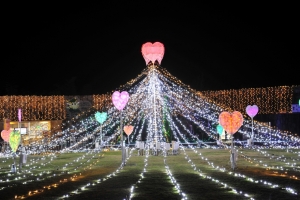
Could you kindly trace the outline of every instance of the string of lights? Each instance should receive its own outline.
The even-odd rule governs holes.
[[[210,97],[207,92],[199,92],[182,83],[180,80],[173,76],[164,68],[150,63],[136,78],[131,80],[124,85],[122,85],[116,90],[123,91],[127,91],[130,95],[130,99],[123,111],[123,117],[124,124],[135,124],[135,130],[131,141],[138,139],[150,141],[153,140],[165,140],[168,133],[163,130],[171,129],[173,135],[187,133],[191,124],[197,126],[211,138],[216,138],[216,131],[215,126],[219,121],[218,117],[221,112],[225,110],[240,110],[244,112],[246,105],[241,105],[250,103],[248,99],[254,99],[260,97],[262,104],[261,110],[276,109],[284,110],[287,104],[291,105],[292,91],[293,87],[289,87],[285,86],[281,87],[243,90],[237,91],[232,90],[228,91],[221,91],[220,93],[212,92]],[[119,112],[112,104],[111,95],[108,94],[104,95],[93,95],[93,105],[91,109],[78,115],[65,123],[61,124],[61,131],[51,135],[51,145],[55,145],[75,133],[75,135],[84,135],[90,137],[98,133],[97,124],[92,114],[98,109],[107,112],[109,118],[103,125],[103,135],[109,137],[115,134],[119,128],[120,122]],[[3,96],[0,100],[0,113],[3,117],[16,120],[17,116],[17,111],[20,107],[23,110],[22,119],[27,120],[32,119],[37,120],[48,119],[58,116],[58,119],[65,119],[66,115],[66,100],[64,96],[54,96],[50,97],[36,96]],[[254,121],[254,130],[256,137],[259,141],[264,142],[275,140],[292,140],[291,145],[296,145],[300,139],[288,132],[282,132],[273,127]],[[244,123],[239,132],[247,136],[252,128],[250,118],[244,113]],[[223,99],[225,103],[218,103],[215,97]],[[277,99],[275,105],[269,106],[273,99]],[[229,104],[236,101],[236,107]],[[168,125],[164,120],[169,121]],[[55,115],[54,111],[59,113]],[[269,139],[265,136],[269,135]],[[179,140],[182,140],[181,135]]]
[[[138,139],[149,142],[153,140],[165,140],[167,132],[162,131],[169,127],[174,137],[179,134],[178,142],[185,138],[184,133],[195,136],[193,137],[200,139],[189,131],[189,126],[192,124],[200,128],[209,137],[216,140],[217,136],[215,126],[219,121],[218,117],[221,112],[229,108],[218,103],[202,94],[192,89],[170,74],[163,68],[159,66],[150,64],[137,78],[130,81],[124,85],[120,86],[119,91],[127,91],[130,95],[129,101],[123,111],[123,116],[124,124],[134,124],[135,128],[131,141]],[[94,95],[93,99],[96,99],[98,108],[102,111],[106,111],[108,115],[108,120],[102,124],[103,134],[111,140],[115,140],[118,132],[120,122],[119,111],[111,104],[111,96],[107,95],[98,96]],[[278,130],[274,127],[258,122],[254,120],[254,125],[255,139],[260,142],[276,143],[279,141],[290,141],[289,145],[297,146],[300,139],[288,132],[283,132]],[[87,112],[77,116],[70,121],[62,126],[64,131],[57,133],[65,137],[58,139],[53,134],[52,143],[54,143],[58,140],[65,140],[71,130],[76,130],[74,135],[79,135],[83,132],[86,136],[95,134],[97,130],[94,131],[87,128],[89,124],[95,123],[95,119],[92,117],[85,118],[86,121],[82,120],[87,114]],[[247,136],[250,134],[252,127],[251,118],[244,114],[244,123],[239,132]],[[291,88],[284,87],[285,94],[291,94]],[[169,122],[167,127],[164,118]],[[239,99],[236,94],[234,99]],[[291,99],[291,95],[287,98],[282,99]],[[74,124],[79,127],[74,129]],[[113,141],[106,140],[109,143]],[[242,102],[249,103],[244,100]],[[274,95],[278,93],[274,92]],[[96,127],[96,124],[92,125]]]
[[[292,103],[294,92],[293,94],[294,88],[299,87],[299,85],[294,85],[292,86],[282,86],[262,88],[251,88],[235,90],[231,89],[232,90],[209,91],[205,91],[197,92],[198,94],[202,93],[210,101],[218,103],[218,104],[232,109],[233,110],[237,110],[245,114],[245,108],[249,105],[256,105],[260,108],[259,114],[269,114],[288,113],[292,113]]]

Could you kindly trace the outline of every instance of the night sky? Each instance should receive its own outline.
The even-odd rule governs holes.
[[[13,4],[3,7],[2,20],[2,47],[1,72],[2,80],[0,95],[77,95],[104,94],[112,91],[134,78],[147,66],[141,53],[141,47],[144,43],[160,41],[165,47],[165,53],[161,66],[165,68],[173,75],[192,88],[198,90],[215,90],[300,85],[298,57],[296,52],[299,35],[299,16],[295,5],[274,4],[270,5],[252,5],[242,4],[224,6],[193,4],[163,4],[153,1],[130,3],[116,3],[119,1],[103,4],[72,4],[68,5],[54,4]]]

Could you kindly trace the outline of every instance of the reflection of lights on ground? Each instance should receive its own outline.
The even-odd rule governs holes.
[[[274,176],[279,176],[296,180],[298,180],[296,176],[290,175],[290,171],[281,172],[281,168],[279,165],[279,169],[274,170],[276,169],[270,166],[272,165],[267,165],[256,157],[255,163],[256,165],[257,162],[266,167],[260,167],[260,170],[257,168],[254,169],[253,173],[258,173],[261,175],[266,175],[270,176],[270,174]],[[260,180],[256,180],[250,177],[246,177],[245,175],[237,173],[231,173],[230,175],[244,179],[258,184],[262,184],[267,186],[271,188],[281,188],[286,191],[290,193],[296,192],[296,191],[290,188],[285,185],[281,186],[275,184],[268,181]],[[79,190],[81,193],[88,190],[90,186],[91,187],[96,186],[97,184],[101,182],[102,181],[98,179],[94,181],[92,181],[88,184],[79,188]],[[241,189],[237,188],[231,191],[231,193],[233,193],[247,197],[251,198],[249,194],[248,195],[245,191],[241,191],[239,190]],[[221,171],[221,167],[216,166],[207,158],[201,155],[201,159],[205,161],[213,168]],[[198,172],[200,166],[198,165],[193,164],[193,160],[186,157],[186,161],[191,164],[191,166],[194,170]],[[221,181],[216,179],[213,177],[209,177],[211,181],[213,181],[221,185]],[[116,173],[112,173],[112,174],[107,176],[104,180],[114,177],[118,174]],[[92,161],[89,163],[85,162],[81,162],[89,166],[84,166],[89,168]],[[36,190],[32,190],[30,195],[33,195],[40,192],[36,192]],[[71,196],[72,195],[76,195],[74,191],[70,193],[69,193],[65,195]],[[65,179],[61,179],[60,183],[62,183],[66,180]],[[184,191],[178,190],[180,192],[184,195]],[[50,187],[46,188],[44,187],[45,190],[50,189]],[[82,177],[84,177],[84,172],[82,172]],[[225,168],[224,173],[228,172]],[[61,186],[57,183],[57,187]],[[141,184],[141,181],[136,182]],[[183,148],[182,150],[182,154],[184,152]],[[70,177],[69,181],[71,179],[74,177]],[[21,195],[20,197],[17,199],[21,199]],[[176,180],[175,184],[178,183]],[[173,191],[176,192],[176,189]],[[42,174],[38,174],[39,176]],[[144,176],[140,177],[144,178]],[[133,195],[133,191],[132,189],[132,193]],[[172,176],[171,173],[170,176]]]

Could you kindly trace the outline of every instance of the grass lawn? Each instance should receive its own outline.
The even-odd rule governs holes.
[[[179,155],[149,155],[139,156],[137,150],[131,148],[125,166],[121,166],[121,150],[113,151],[65,153],[44,155],[28,155],[26,164],[23,165],[20,172],[18,168],[16,173],[11,173],[11,166],[14,161],[12,157],[0,156],[0,200],[19,199],[106,199],[115,200],[130,199],[134,200],[161,199],[209,199],[213,200],[218,199],[226,200],[239,199],[253,199],[264,200],[268,199],[293,200],[300,199],[299,193],[300,189],[300,150],[272,149],[238,149],[238,157],[235,169],[232,169],[230,161],[230,153],[228,149],[220,149],[186,148],[180,150]],[[15,161],[19,162],[18,156]]]

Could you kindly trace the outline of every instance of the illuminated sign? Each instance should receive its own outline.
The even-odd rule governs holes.
[[[300,105],[298,104],[292,104],[292,113],[296,113],[300,112]]]

